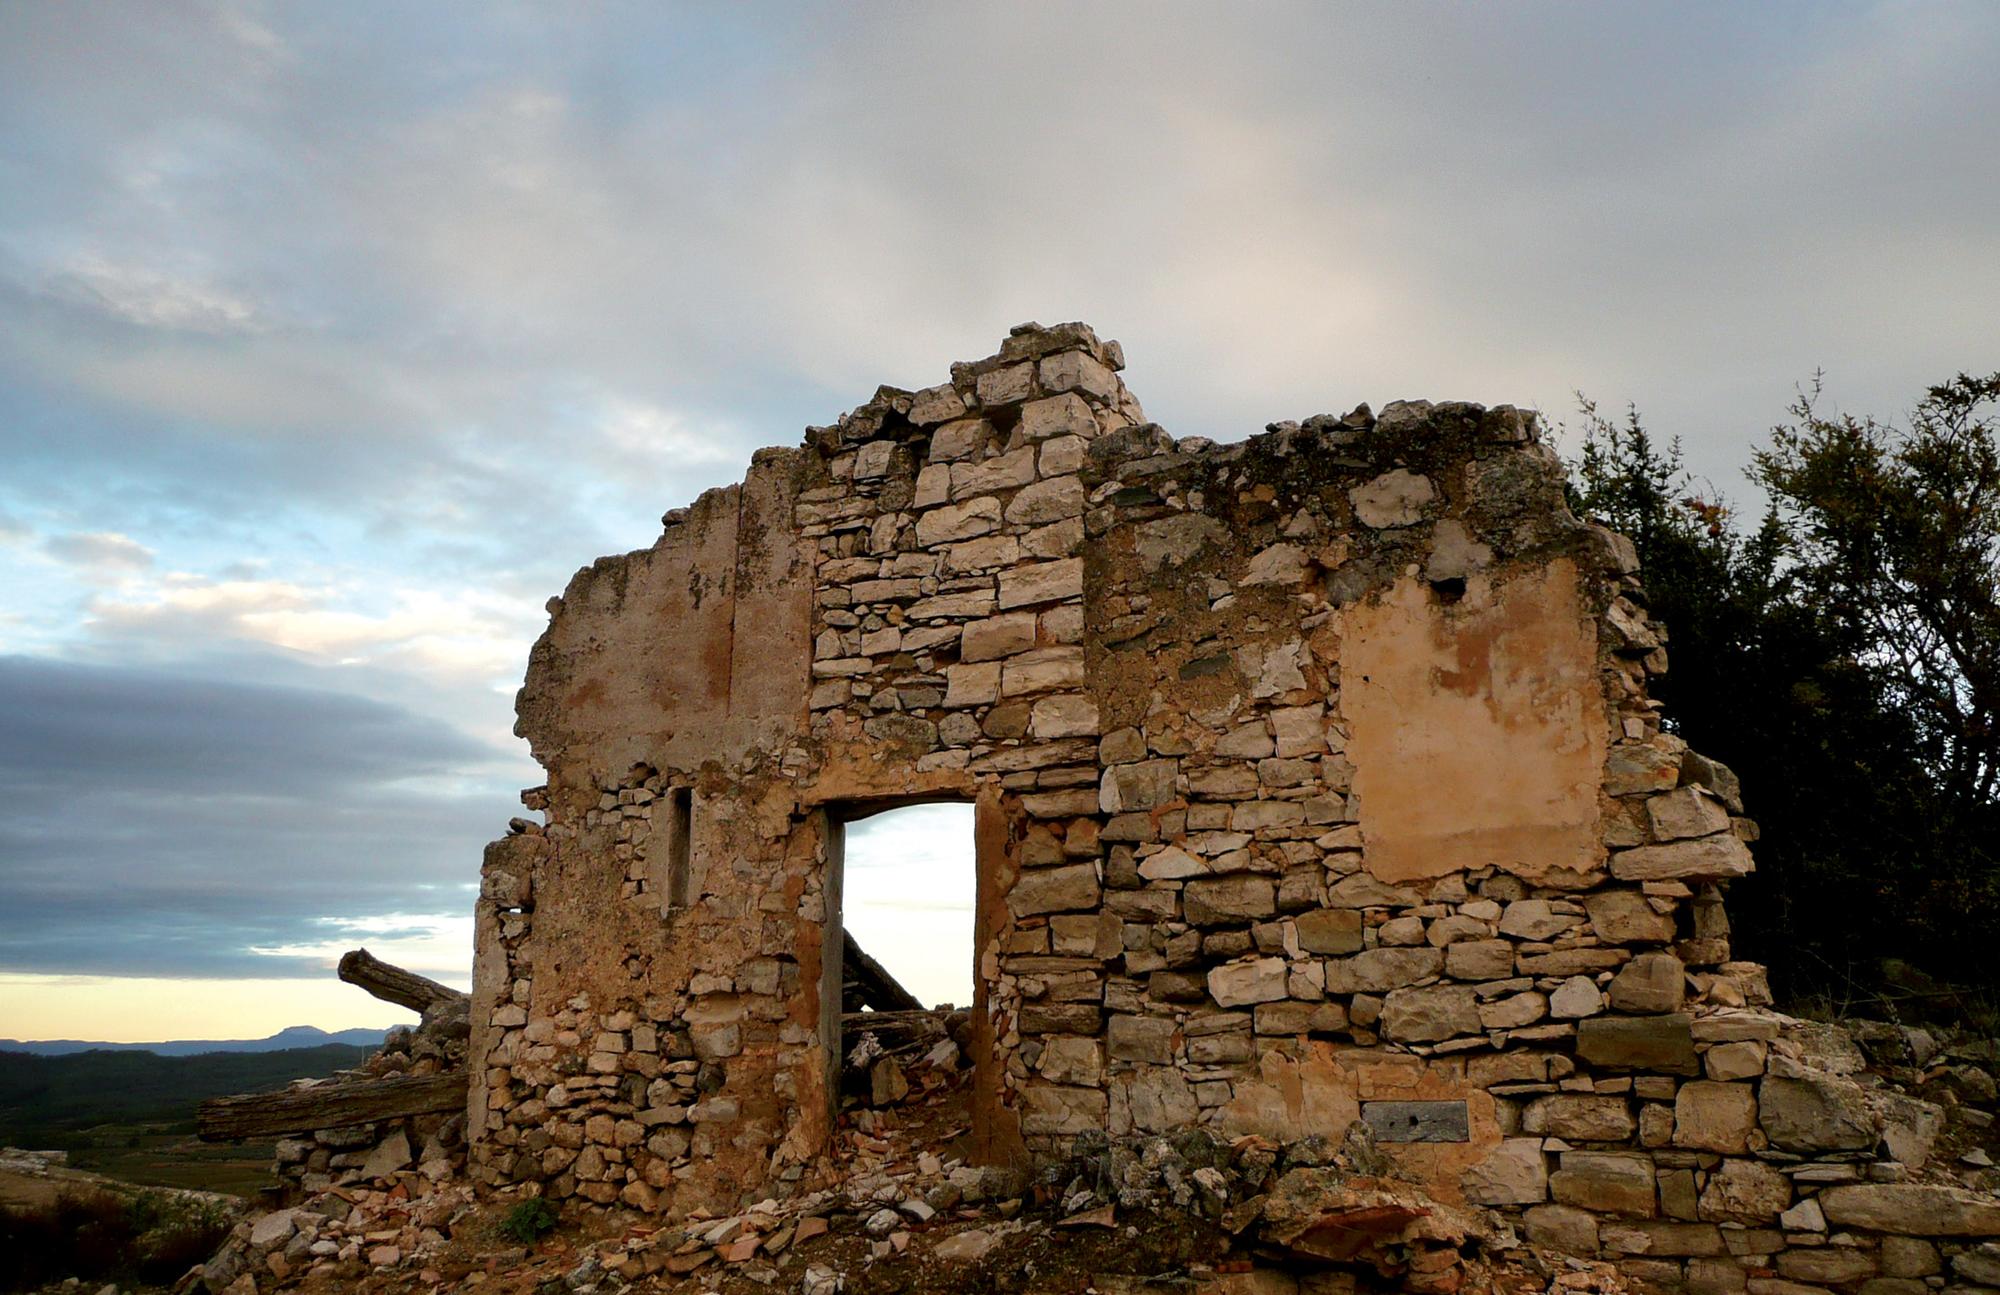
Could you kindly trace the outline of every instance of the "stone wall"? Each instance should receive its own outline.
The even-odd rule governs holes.
[[[974,1122],[986,1158],[1059,1157],[1077,1134],[1209,1129],[1285,1141],[1366,1122],[1397,1166],[1443,1201],[1504,1209],[1549,1244],[1621,1257],[1635,1274],[1716,1288],[1920,1280],[1921,1257],[1900,1235],[2000,1233],[1999,1207],[1901,1181],[1919,1166],[1878,1156],[1888,1115],[1863,1103],[1835,1145],[1811,1105],[1847,1102],[1853,1079],[1814,1071],[1770,1012],[1761,968],[1731,960],[1721,888],[1752,867],[1735,779],[1664,731],[1645,682],[1667,662],[1626,541],[1567,512],[1561,466],[1524,411],[1416,402],[1281,425],[1238,445],[1167,436],[1123,387],[1119,347],[1070,325],[1018,329],[997,354],[917,393],[888,389],[795,449],[760,451],[745,482],[671,513],[652,548],[598,561],[571,580],[531,658],[517,725],[550,777],[523,799],[546,817],[489,848],[478,911],[470,1149],[480,1179],[651,1211],[720,1208],[824,1174],[837,1054],[841,821],[893,804],[956,798],[978,805]]]

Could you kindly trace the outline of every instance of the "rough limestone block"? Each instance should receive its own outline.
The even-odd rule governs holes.
[[[1182,880],[1207,874],[1207,866],[1198,858],[1175,846],[1167,846],[1143,859],[1138,866],[1138,874],[1145,880]]]
[[[1358,952],[1363,946],[1362,915],[1356,910],[1314,909],[1299,914],[1293,919],[1297,941],[1300,948],[1309,953],[1334,955]]]
[[[1036,1083],[1028,1086],[1023,1094],[1022,1132],[1030,1136],[1070,1136],[1105,1127],[1109,1099],[1102,1090]]]
[[[1700,1198],[1699,1215],[1703,1220],[1715,1222],[1729,1221],[1767,1225],[1792,1204],[1791,1181],[1776,1170],[1757,1161],[1732,1158],[1724,1161],[1720,1168],[1712,1172]]]
[[[1495,981],[1510,978],[1514,972],[1515,947],[1512,941],[1501,939],[1483,939],[1451,943],[1445,947],[1446,958],[1445,973],[1455,979],[1470,981]]]
[[[1172,1019],[1119,1013],[1111,1016],[1107,1030],[1107,1045],[1110,1057],[1117,1060],[1156,1064],[1171,1064],[1173,1057],[1173,1042],[1177,1027]]]
[[[1566,979],[1550,997],[1551,1015],[1561,1019],[1578,1019],[1594,1016],[1603,1010],[1603,997],[1594,980],[1587,976],[1577,975]]]
[[[1549,1198],[1547,1159],[1541,1147],[1541,1138],[1506,1138],[1484,1160],[1461,1175],[1460,1186],[1467,1201],[1477,1205],[1500,1206],[1540,1205]],[[1591,1228],[1594,1237],[1594,1221]]]
[[[1058,601],[1081,596],[1083,591],[1083,562],[1080,557],[1015,567],[1001,573],[998,588],[999,607],[1006,609]]]
[[[1209,926],[1240,923],[1246,920],[1273,917],[1276,912],[1276,884],[1267,877],[1244,874],[1220,877],[1205,877],[1188,881],[1182,891],[1186,920],[1194,926]]]
[[[1750,1138],[1757,1125],[1757,1102],[1755,1093],[1749,1084],[1694,1081],[1681,1086],[1676,1096],[1674,1146],[1739,1155],[1748,1152]]]
[[[1544,995],[1532,991],[1481,1003],[1477,1011],[1483,1029],[1490,1031],[1519,1029],[1533,1024],[1547,1016],[1548,1002]]]
[[[1304,706],[1275,708],[1269,716],[1275,737],[1274,755],[1287,758],[1320,754],[1328,749],[1324,707],[1318,703]]]
[[[1083,651],[1080,647],[1061,646],[1037,649],[1010,657],[1004,662],[1001,673],[1000,695],[1004,697],[1014,697],[1052,691],[1069,691],[1081,688],[1085,684]]]
[[[967,411],[964,401],[954,387],[949,384],[942,384],[916,392],[912,398],[909,419],[917,427],[930,427],[963,417]]]
[[[1535,1099],[1523,1112],[1521,1126],[1524,1132],[1583,1142],[1616,1142],[1630,1139],[1637,1129],[1628,1100],[1620,1096],[1573,1094],[1559,1094]]]
[[[979,375],[975,381],[975,397],[982,405],[991,406],[1021,403],[1035,394],[1035,364],[1023,363],[993,369]]]
[[[856,481],[878,479],[888,475],[891,469],[897,444],[890,440],[874,440],[858,446],[852,475]]]
[[[1596,1215],[1585,1209],[1563,1204],[1546,1204],[1529,1209],[1524,1218],[1526,1235],[1531,1243],[1568,1254],[1596,1258],[1599,1251],[1599,1221]]]
[[[1058,1035],[1045,1038],[1036,1070],[1051,1082],[1094,1087],[1102,1082],[1104,1062],[1102,1045],[1095,1039],[1074,1036]]]
[[[1657,1212],[1654,1164],[1649,1156],[1629,1153],[1565,1151],[1560,1156],[1560,1167],[1550,1178],[1551,1193],[1557,1202],[1603,1213],[1653,1218]]]
[[[1131,1079],[1128,1098],[1133,1124],[1143,1132],[1165,1133],[1187,1128],[1199,1120],[1201,1107],[1193,1088],[1177,1070],[1163,1067],[1148,1067]]]
[[[1945,1125],[1945,1112],[1940,1105],[1902,1094],[1879,1091],[1867,1095],[1870,1105],[1882,1122],[1881,1142],[1891,1159],[1911,1169],[1921,1168],[1929,1159],[1935,1142]]]
[[[1045,478],[1070,477],[1079,472],[1087,460],[1088,441],[1081,435],[1061,435],[1042,443],[1038,459],[1038,471]]]
[[[1292,1035],[1340,1032],[1346,1028],[1348,1019],[1345,1008],[1339,1003],[1312,1001],[1273,1001],[1257,1005],[1255,1009],[1253,1032],[1259,1035]],[[1295,963],[1288,975],[1287,985],[1295,1000],[1299,994],[1298,979],[1300,974]]]
[[[1449,947],[1458,943],[1486,940],[1494,934],[1494,928],[1491,923],[1463,914],[1452,914],[1431,921],[1426,930],[1426,942],[1439,947]]]
[[[1702,837],[1730,830],[1730,821],[1728,809],[1711,794],[1697,787],[1683,787],[1673,791],[1647,798],[1646,807],[1655,840],[1663,842]]]
[[[1879,1253],[1881,1270],[1885,1276],[1896,1278],[1920,1278],[1940,1273],[1942,1269],[1942,1261],[1937,1247],[1929,1241],[1907,1236],[1887,1235],[1880,1239]],[[1824,1212],[1820,1211],[1821,1226],[1817,1230],[1826,1230]],[[1818,1209],[1818,1198],[1813,1198],[1813,1205]]]
[[[1480,1016],[1477,997],[1470,988],[1453,985],[1439,985],[1426,988],[1401,988],[1389,993],[1382,1009],[1381,1028],[1386,1037],[1401,1042],[1432,1042],[1480,1032],[1484,1029]]]
[[[1413,916],[1391,919],[1377,928],[1377,938],[1380,945],[1395,946],[1409,946],[1425,943],[1425,924],[1422,918]]]
[[[1036,452],[1032,447],[1021,447],[975,463],[954,463],[951,472],[951,498],[956,502],[1021,488],[1037,479]]]
[[[1542,942],[1550,940],[1574,927],[1581,920],[1573,914],[1555,912],[1548,900],[1533,899],[1516,901],[1506,906],[1498,926],[1500,934],[1522,940]]]
[[[1853,1227],[1905,1236],[1968,1237],[2000,1236],[2000,1199],[1951,1187],[1913,1184],[1853,1184],[1826,1188],[1817,1198],[1829,1222],[1838,1227]]]
[[[1788,1250],[1778,1255],[1776,1265],[1780,1274],[1789,1280],[1827,1287],[1862,1281],[1877,1275],[1877,1262],[1872,1253],[1849,1246],[1826,1246]]]
[[[954,665],[946,669],[947,689],[942,705],[949,708],[989,705],[999,698],[1002,667],[999,662]]]
[[[1175,799],[1178,761],[1171,759],[1157,759],[1116,766],[1105,770],[1100,781],[1100,809],[1107,814],[1154,809]]]
[[[1264,720],[1260,719],[1239,726],[1218,739],[1214,747],[1214,754],[1219,757],[1257,760],[1276,754],[1276,744]]]
[[[1638,891],[1621,889],[1594,893],[1582,898],[1593,931],[1601,941],[1612,944],[1671,943],[1677,935],[1673,915],[1655,910],[1645,895]]]
[[[1072,474],[1039,481],[1019,491],[1003,510],[1006,521],[1017,526],[1039,526],[1081,516],[1086,506],[1085,492],[1078,478]]]
[[[967,418],[946,423],[933,434],[930,444],[930,457],[933,463],[945,463],[970,457],[983,448],[993,435],[993,427],[980,418]]]
[[[1115,373],[1084,351],[1067,351],[1045,357],[1040,363],[1040,377],[1043,388],[1052,392],[1083,391],[1107,401],[1114,399],[1121,387]]]
[[[1096,908],[1102,893],[1095,868],[1092,864],[1076,864],[1060,867],[1024,870],[1007,895],[1007,904],[1017,917]]]
[[[1827,1074],[1796,1078],[1766,1077],[1761,1084],[1759,1094],[1761,1124],[1772,1145],[1782,1150],[1807,1153],[1868,1150],[1875,1146],[1879,1130],[1860,1087],[1852,1081]]]
[[[1227,1008],[1279,1000],[1287,997],[1286,964],[1283,958],[1269,957],[1225,964],[1209,971],[1207,978],[1208,991],[1218,1005]],[[1190,1057],[1195,1050],[1191,1040]]]
[[[1600,1244],[1608,1253],[1660,1257],[1713,1257],[1728,1254],[1720,1229],[1712,1224],[1659,1220],[1607,1223],[1600,1230]]]
[[[1637,881],[1679,879],[1719,880],[1746,876],[1755,867],[1746,845],[1731,832],[1712,836],[1615,852],[1611,857],[1611,873],[1617,879]]]
[[[1429,478],[1398,468],[1375,478],[1364,485],[1352,488],[1348,493],[1357,518],[1366,526],[1379,529],[1408,526],[1421,520],[1425,509],[1435,498],[1435,490]]]
[[[1326,971],[1327,991],[1334,994],[1377,993],[1397,989],[1440,974],[1444,967],[1445,951],[1427,947],[1379,948],[1365,951],[1349,958],[1328,960]]]
[[[1952,1258],[1952,1271],[1959,1280],[1978,1286],[1990,1288],[2000,1287],[2000,1246],[1989,1244],[1961,1252]]]
[[[1685,970],[1680,960],[1670,953],[1655,951],[1638,955],[1619,970],[1608,988],[1608,997],[1612,1007],[1618,1011],[1641,1014],[1673,1013],[1682,1006],[1685,996]]]
[[[1089,438],[1097,434],[1096,420],[1087,403],[1077,394],[1065,393],[1030,402],[1022,406],[1017,430],[1024,439],[1035,443],[1065,436]]]
[[[1690,1018],[1682,1013],[1645,1017],[1596,1017],[1582,1021],[1577,1028],[1577,1056],[1588,1064],[1615,1069],[1651,1070],[1684,1075],[1698,1074],[1699,1066],[1693,1043]]]
[[[926,547],[971,539],[997,530],[1002,522],[1002,509],[998,500],[989,496],[973,499],[961,505],[946,505],[930,509],[919,516],[916,524],[917,542]]]

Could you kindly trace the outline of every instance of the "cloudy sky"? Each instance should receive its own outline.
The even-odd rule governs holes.
[[[1026,319],[1086,319],[1127,345],[1130,384],[1169,431],[1235,440],[1271,420],[1419,395],[1568,409],[1577,388],[1682,437],[1696,469],[1741,498],[1745,453],[1816,368],[1842,407],[1894,413],[1937,379],[2000,366],[2000,8],[1991,4],[1525,5],[522,5],[91,3],[0,4],[0,1037],[213,1037],[397,1019],[325,970],[353,943],[463,983],[477,854],[540,776],[510,732],[512,696],[549,595],[594,555],[649,544],[661,514],[889,383],[925,386]],[[913,864],[937,833],[887,821],[872,832],[889,892],[956,869]]]

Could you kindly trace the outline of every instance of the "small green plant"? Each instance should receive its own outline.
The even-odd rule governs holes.
[[[556,1212],[544,1198],[534,1197],[522,1201],[511,1208],[499,1224],[498,1231],[508,1239],[524,1245],[531,1245],[542,1236],[556,1227],[558,1220]]]

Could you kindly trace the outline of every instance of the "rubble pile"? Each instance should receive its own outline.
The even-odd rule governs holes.
[[[337,1187],[393,1186],[400,1172],[412,1169],[425,1181],[436,1184],[461,1174],[465,1159],[464,1114],[460,1111],[398,1116],[365,1123],[312,1129],[277,1141],[275,1168],[287,1200]],[[324,1079],[299,1081],[293,1091],[400,1076],[426,1076],[464,1072],[469,1036],[468,1001],[460,996],[454,1007],[431,1014],[417,1027],[392,1029],[382,1047],[359,1067]]]
[[[289,1287],[314,1277],[336,1282],[373,1270],[402,1270],[421,1282],[439,1279],[424,1266],[442,1256],[455,1229],[475,1212],[472,1190],[461,1181],[433,1190],[421,1176],[406,1172],[382,1175],[394,1184],[384,1191],[371,1187],[337,1187],[320,1190],[304,1203],[272,1211],[238,1225],[228,1242],[202,1267],[190,1273],[177,1291],[199,1287],[215,1295],[246,1295]],[[412,1191],[418,1181],[427,1185]]]

